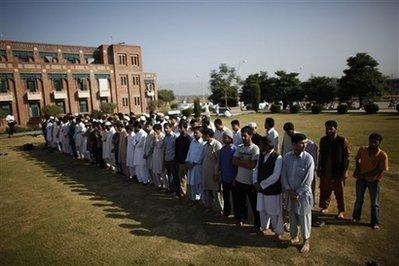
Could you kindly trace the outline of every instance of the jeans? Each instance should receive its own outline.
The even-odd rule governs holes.
[[[370,195],[371,203],[371,222],[370,222],[372,226],[380,224],[379,217],[379,190],[380,190],[378,181],[370,182],[366,181],[363,179],[357,179],[356,184],[356,200],[353,213],[353,219],[360,220],[361,217],[362,207],[364,199],[364,194],[367,187]]]

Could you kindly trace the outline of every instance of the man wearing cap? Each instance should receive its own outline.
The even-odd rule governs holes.
[[[6,120],[8,124],[8,137],[10,138],[15,132],[15,119],[13,115],[12,114],[8,114],[6,117]]]
[[[257,124],[255,122],[251,122],[247,125],[253,129],[253,131],[252,142],[259,147],[259,143],[261,138],[261,135],[257,133]]]
[[[150,182],[148,169],[146,165],[146,160],[144,157],[144,147],[147,135],[147,133],[142,129],[142,125],[140,122],[136,121],[133,125],[134,130],[135,134],[134,139],[134,154],[133,163],[138,180],[138,182],[143,184],[146,185]]]
[[[233,133],[230,131],[225,131],[223,137],[223,143],[224,145],[220,151],[219,160],[219,166],[222,183],[222,190],[224,206],[223,209],[223,214],[226,218],[230,215],[231,211],[231,202],[230,198],[232,189],[232,184],[237,174],[237,166],[233,164],[233,156],[236,150],[236,146],[233,143]],[[233,203],[233,209],[235,206]]]
[[[304,241],[301,249],[301,253],[310,251],[310,245],[309,240],[311,232],[313,198],[311,188],[311,184],[314,177],[314,162],[312,157],[309,153],[305,151],[306,143],[306,135],[299,133],[297,133],[292,136],[293,150],[292,151],[283,156],[283,163],[281,176],[283,188],[288,195],[287,204],[287,208],[289,215],[291,242],[292,244],[299,243],[298,227],[300,227],[301,236]]]

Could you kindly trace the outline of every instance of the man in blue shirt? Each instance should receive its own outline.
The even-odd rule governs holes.
[[[233,156],[237,148],[232,144],[233,140],[233,134],[230,130],[223,133],[223,143],[224,145],[220,151],[220,155],[219,161],[221,174],[223,194],[224,205],[223,210],[223,214],[226,218],[230,215],[231,211],[231,204],[230,200],[231,188],[233,181],[237,174],[237,166],[233,164]],[[234,204],[233,207],[234,209]]]

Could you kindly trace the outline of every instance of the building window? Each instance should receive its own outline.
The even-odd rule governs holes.
[[[13,51],[13,55],[21,62],[33,62],[33,52],[27,51]]]
[[[68,62],[71,63],[79,63],[79,54],[73,54],[65,53],[67,54],[63,54],[64,59]]]
[[[57,61],[57,53],[44,52],[40,52],[39,55],[43,62],[48,63],[56,63]]]
[[[8,91],[8,80],[5,78],[1,78],[0,81],[0,93],[7,93]]]
[[[79,101],[79,112],[84,113],[88,112],[88,104],[87,100],[82,100],[81,98]]]
[[[79,78],[77,80],[76,78],[77,88],[78,90],[85,91],[87,90],[87,83],[85,79]]]
[[[118,54],[119,60],[119,64],[123,65],[127,65],[126,56],[126,54]]]
[[[6,50],[0,49],[0,62],[4,62],[7,61],[7,57]]]
[[[136,106],[140,105],[140,97],[134,97],[134,102]]]
[[[138,75],[133,75],[133,85],[139,85],[140,83],[140,79]]]
[[[120,76],[121,80],[121,85],[122,85],[126,86],[127,84],[127,75],[122,75]]]
[[[28,91],[32,92],[36,92],[37,90],[37,83],[35,79],[26,79],[26,86]]]
[[[3,110],[6,115],[12,114],[12,110],[11,103],[9,102],[0,102],[0,109]]]
[[[53,79],[53,84],[55,92],[56,91],[61,91],[63,90],[63,86],[62,79]]]
[[[139,66],[139,56],[137,53],[136,55],[132,55],[131,58],[131,64],[135,66]]]
[[[29,102],[29,113],[30,117],[39,117],[40,115],[40,103],[38,102]]]
[[[100,103],[108,103],[108,98],[107,97],[104,97],[100,98]]]
[[[123,106],[128,106],[129,105],[128,100],[127,96],[126,98],[125,96],[123,99],[122,97],[122,102]]]
[[[96,64],[97,62],[96,58],[94,54],[86,54],[84,55],[85,61],[88,64]]]
[[[65,107],[65,103],[64,100],[57,100],[55,103],[56,105],[62,109],[64,114],[66,113]]]

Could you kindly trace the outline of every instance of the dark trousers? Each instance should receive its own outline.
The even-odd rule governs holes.
[[[97,165],[101,168],[105,168],[105,163],[102,157],[102,148],[100,147],[96,147],[94,150],[93,156],[95,160]]]
[[[334,191],[334,193],[337,203],[338,212],[344,212],[345,210],[344,197],[344,182],[342,182],[336,181],[333,185],[327,186],[320,185],[320,192],[319,207],[323,209],[327,209],[329,206],[332,192]]]
[[[233,204],[235,211],[235,217],[238,221],[243,222],[248,220],[248,209],[246,201],[248,197],[254,217],[254,228],[260,228],[260,218],[259,213],[256,209],[257,193],[252,185],[245,184],[235,181],[235,184],[233,190]]]
[[[231,205],[230,196],[232,192],[232,183],[229,183],[222,181],[222,192],[224,204],[223,210],[223,214],[226,216],[229,216],[231,212]],[[233,209],[234,207],[236,205],[233,205]]]
[[[177,166],[175,161],[165,161],[165,167],[168,178],[168,180],[169,188],[170,192],[174,192],[178,191],[180,186],[180,182],[178,176],[178,171]]]
[[[371,203],[371,222],[370,222],[372,226],[380,224],[379,217],[379,182],[376,181],[372,182],[368,182],[363,179],[357,179],[356,184],[356,199],[354,207],[353,215],[353,219],[360,220],[361,217],[362,207],[364,200],[364,195],[367,187],[370,195]]]
[[[70,144],[72,151],[73,157],[77,157],[77,153],[75,143],[75,139],[74,141],[73,137],[70,137]]]

